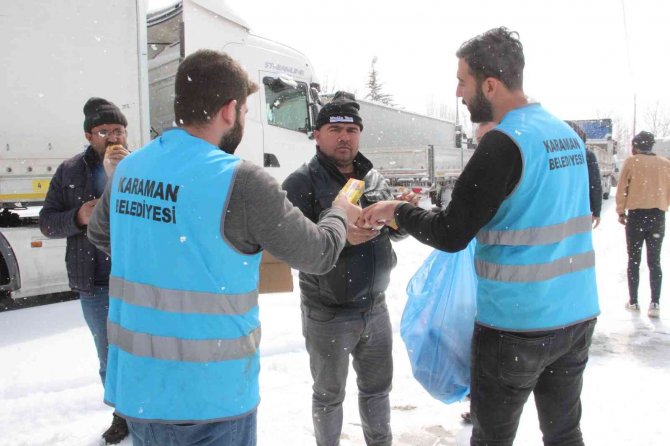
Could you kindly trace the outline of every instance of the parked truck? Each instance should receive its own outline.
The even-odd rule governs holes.
[[[60,163],[86,148],[83,132],[83,105],[90,96],[101,96],[117,104],[128,119],[129,147],[135,150],[174,124],[172,109],[174,81],[178,64],[187,55],[202,47],[221,50],[237,59],[261,88],[249,98],[244,140],[235,153],[264,167],[280,181],[313,154],[314,143],[310,138],[318,107],[318,90],[311,64],[303,54],[279,43],[250,34],[249,28],[224,2],[216,0],[185,0],[146,16],[146,0],[66,0],[55,2],[44,0],[0,2],[0,40],[5,44],[0,56],[0,98],[0,232],[0,298],[21,298],[69,290],[64,261],[65,240],[44,238],[39,229],[38,217],[51,177]]]
[[[612,138],[613,132],[612,119],[593,119],[589,120],[574,120],[586,134],[586,146],[588,150],[592,150],[597,158],[601,176],[601,181],[604,199],[608,199],[610,195],[611,187],[616,186],[618,177],[617,166],[615,161],[618,150],[618,142]]]
[[[360,143],[360,150],[389,181],[397,189],[407,188],[422,193],[428,193],[433,204],[440,206],[448,201],[451,189],[473,152],[462,140],[461,128],[453,122],[365,100],[357,100],[360,105],[360,113],[364,121],[364,130],[361,134]],[[326,102],[331,99],[331,95],[324,95],[322,99]]]
[[[658,137],[655,139],[655,143],[652,150],[655,153],[659,156],[664,156],[662,157],[670,158],[670,137]]]

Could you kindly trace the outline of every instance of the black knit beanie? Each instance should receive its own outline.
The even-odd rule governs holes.
[[[316,122],[316,130],[325,124],[338,123],[350,123],[357,124],[363,131],[362,119],[358,113],[360,106],[355,100],[354,95],[348,92],[338,91],[330,102],[323,106],[318,115]]]
[[[85,103],[83,110],[85,116],[84,125],[85,132],[90,133],[92,128],[104,124],[120,124],[127,128],[127,119],[116,105],[102,98],[92,97]]]
[[[633,138],[632,142],[633,148],[643,152],[647,152],[651,151],[653,147],[655,142],[655,138],[653,134],[647,131],[641,131]]]

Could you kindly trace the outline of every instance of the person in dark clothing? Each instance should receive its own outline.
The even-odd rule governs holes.
[[[383,226],[379,228],[361,228],[349,222],[347,243],[333,269],[322,276],[299,272],[303,328],[313,381],[312,415],[317,446],[338,446],[342,427],[343,404],[350,354],[358,377],[359,409],[365,438],[367,445],[391,445],[390,407],[389,400],[392,378],[392,331],[385,299],[385,294],[396,259],[390,242],[405,237],[402,232]],[[288,199],[312,221],[317,221],[322,212],[331,207],[332,202],[349,178],[363,180],[366,188],[359,202],[363,208],[379,201],[392,199],[393,195],[388,182],[359,151],[359,137],[364,125],[358,113],[359,105],[349,93],[338,92],[330,103],[326,104],[319,113],[314,134],[317,144],[316,155],[307,163],[288,176],[282,186],[286,190]],[[414,198],[408,194],[404,199]]]
[[[595,153],[586,146],[586,158],[589,177],[589,201],[593,222],[593,230],[600,224],[600,216],[603,196],[599,165]],[[586,145],[586,134],[582,128],[578,124],[573,121],[566,121],[567,124],[573,129]]]
[[[463,250],[476,235],[475,268],[478,276],[477,311],[472,343],[471,410],[473,426],[471,445],[512,445],[524,405],[533,392],[545,445],[584,445],[580,428],[583,375],[599,308],[595,276],[595,259],[591,238],[592,222],[588,199],[588,177],[583,143],[565,123],[545,111],[539,103],[529,103],[523,91],[524,54],[518,35],[504,28],[495,28],[466,42],[458,50],[457,94],[468,108],[473,122],[494,121],[500,123],[485,135],[456,183],[449,206],[443,212],[431,213],[397,201],[378,203],[362,210],[363,227],[375,226],[395,218],[398,226],[425,244],[450,252]]]
[[[127,120],[117,106],[103,98],[89,98],[84,107],[84,135],[90,144],[84,151],[65,161],[58,167],[51,181],[39,218],[41,232],[49,238],[67,238],[65,259],[70,288],[79,293],[83,315],[95,342],[99,363],[99,373],[104,386],[105,380],[108,346],[106,325],[109,305],[109,278],[111,265],[109,256],[91,244],[86,235],[87,226],[93,210],[106,185],[108,177],[112,174],[117,163],[127,155]],[[102,434],[108,444],[118,443],[129,434],[125,419],[113,414],[112,426]]]
[[[629,293],[629,299],[625,305],[628,310],[639,311],[638,295],[639,275],[642,248],[646,243],[647,251],[647,261],[650,278],[651,300],[647,316],[656,318],[660,316],[660,302],[662,278],[661,260],[660,255],[665,229],[665,214],[670,203],[670,161],[651,152],[655,141],[654,135],[646,131],[642,131],[632,140],[633,154],[624,163],[616,196],[617,213],[621,224],[625,225],[628,257],[628,266],[627,270]]]

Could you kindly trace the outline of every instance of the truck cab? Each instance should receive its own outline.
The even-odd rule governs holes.
[[[244,138],[235,154],[262,166],[280,182],[314,154],[315,145],[311,137],[318,110],[318,87],[311,64],[303,54],[282,44],[250,34],[248,25],[220,0],[183,0],[146,16],[146,0],[109,0],[105,2],[49,2],[27,0],[0,3],[0,41],[5,42],[7,50],[0,53],[1,116],[0,131],[0,298],[23,298],[69,290],[64,258],[66,239],[48,239],[39,231],[38,216],[52,176],[62,162],[85,149],[82,106],[92,96],[106,98],[118,105],[128,120],[128,143],[131,150],[139,148],[174,125],[173,106],[174,82],[178,64],[189,54],[202,48],[226,52],[246,69],[261,89],[249,97]],[[35,69],[35,61],[40,61],[41,69]]]
[[[248,98],[245,135],[235,154],[264,167],[280,182],[314,154],[315,145],[311,137],[318,110],[318,88],[312,66],[303,54],[280,43],[250,34],[249,26],[222,2],[205,0],[186,0],[149,15],[147,21],[148,45],[147,49],[149,70],[151,131],[152,138],[175,125],[172,107],[175,77],[179,62],[187,55],[201,48],[209,48],[223,51],[239,62],[259,86],[259,91]]]

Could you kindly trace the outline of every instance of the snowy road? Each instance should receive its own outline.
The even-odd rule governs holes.
[[[670,438],[667,406],[670,402],[670,387],[667,383],[670,367],[670,307],[667,300],[669,285],[665,285],[661,319],[651,320],[646,316],[648,289],[646,266],[642,268],[641,302],[645,311],[635,314],[622,309],[627,293],[625,269],[626,259],[623,227],[616,222],[613,200],[604,201],[603,222],[594,233],[601,307],[603,311],[596,329],[583,395],[584,414],[582,426],[588,446],[630,445],[665,446]],[[83,320],[78,300],[0,314],[0,364],[0,445],[92,446],[101,444],[100,434],[111,421],[111,409],[103,404],[93,343]],[[258,417],[259,445],[313,445],[310,413],[311,381],[301,330],[297,291],[290,294],[262,295],[261,300],[261,317],[263,324],[261,391],[262,399]],[[405,297],[404,289],[409,278],[431,250],[411,239],[396,244],[399,261],[388,295],[389,308],[396,333],[394,350],[395,366],[394,390],[391,395],[394,444],[401,446],[469,445],[469,427],[460,422],[460,412],[468,409],[466,403],[445,405],[430,398],[413,379],[402,341],[397,334]],[[358,417],[354,372],[350,373],[342,445],[364,445]],[[542,443],[531,398],[525,409],[515,446],[533,446]],[[670,268],[667,242],[663,250],[663,265]],[[130,440],[125,440],[121,445],[130,446]]]

